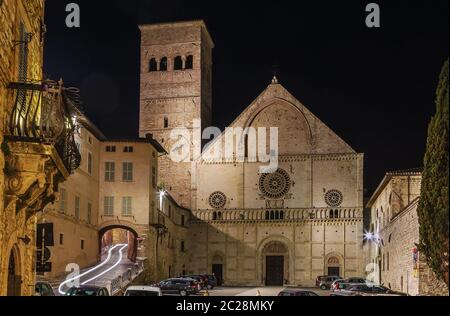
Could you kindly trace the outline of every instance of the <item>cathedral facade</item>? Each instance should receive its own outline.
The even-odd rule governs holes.
[[[199,157],[188,162],[174,162],[167,156],[159,165],[159,173],[164,188],[183,206],[192,211],[188,246],[189,262],[188,271],[194,273],[214,273],[222,284],[229,285],[314,285],[316,277],[321,275],[364,276],[362,243],[363,239],[363,155],[355,151],[274,79],[266,88],[235,120],[230,126],[236,128],[278,128],[278,141],[277,168],[269,173],[261,173],[261,161],[249,158],[248,153],[241,160],[236,150],[229,151],[222,160]],[[194,133],[209,126],[212,120],[211,83],[213,42],[203,21],[141,25],[141,95],[140,136],[150,134],[169,151],[176,140],[170,138],[170,133],[175,129],[184,127]],[[204,154],[223,146],[226,142],[225,132],[215,139],[213,146],[207,147]],[[235,134],[233,138],[234,149],[244,140]],[[201,125],[194,125],[194,119],[201,119]]]

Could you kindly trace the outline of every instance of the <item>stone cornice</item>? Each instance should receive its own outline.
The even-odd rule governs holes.
[[[290,155],[283,155],[278,157],[278,162],[287,162],[310,161],[345,161],[356,160],[363,157],[364,154],[360,153],[333,153],[331,154],[312,154]],[[231,158],[224,158],[223,161],[218,162],[213,160],[203,159],[201,161],[202,164],[229,164],[248,163],[246,164],[259,163],[261,162],[248,161],[246,158],[244,162],[240,161],[236,161],[236,156]]]

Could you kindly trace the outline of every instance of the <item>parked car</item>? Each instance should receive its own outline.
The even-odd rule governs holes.
[[[407,296],[406,293],[397,292],[380,285],[356,284],[347,284],[348,286],[344,289],[330,293],[330,296]]]
[[[319,287],[320,285],[321,280],[327,277],[326,275],[324,276],[317,276],[316,281],[315,280],[316,287]]]
[[[203,275],[183,275],[179,277],[182,278],[189,278],[195,280],[197,283],[197,290],[199,291],[207,287],[208,284],[207,277]]]
[[[194,279],[188,278],[175,278],[171,279],[163,280],[154,286],[161,288],[162,294],[178,294],[181,296],[186,296],[198,293],[198,283]]]
[[[366,284],[367,282],[365,278],[361,277],[351,277],[346,279],[344,279],[348,282],[346,283],[362,284]]]
[[[35,285],[35,296],[55,296],[52,286],[48,282],[38,281]]]
[[[321,278],[318,286],[323,290],[326,290],[331,288],[331,284],[335,281],[343,278],[339,277],[340,276],[327,276]]]
[[[401,292],[398,291],[394,291],[386,287],[381,285],[376,285],[360,284],[358,285],[354,285],[348,288],[349,291],[356,292],[360,295],[363,296],[408,296],[408,294]]]
[[[366,284],[366,280],[362,278],[354,277],[350,278],[344,279],[338,279],[333,282],[330,287],[331,292],[332,291],[336,291],[344,289],[350,284]]]
[[[280,296],[318,296],[315,292],[307,290],[291,288],[286,288],[277,295]]]
[[[206,276],[208,280],[207,287],[210,291],[211,290],[215,287],[217,286],[217,277],[216,279],[215,275],[206,275]]]
[[[124,296],[162,296],[162,292],[160,288],[159,287],[147,286],[131,286],[126,289]]]
[[[65,295],[68,296],[109,296],[109,293],[107,289],[103,287],[91,286],[83,286],[79,287],[73,287],[68,290]]]

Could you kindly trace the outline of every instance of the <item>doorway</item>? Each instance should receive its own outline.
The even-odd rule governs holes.
[[[340,268],[338,267],[328,267],[328,275],[333,276],[340,276]]]
[[[8,277],[7,296],[20,296],[21,294],[21,277],[17,268],[18,264],[17,266],[18,261],[16,257],[16,253],[13,248],[10,253],[8,268]]]
[[[283,286],[284,282],[284,256],[266,256],[266,286]]]
[[[212,272],[215,276],[217,280],[217,286],[222,286],[223,282],[223,264],[212,264]]]

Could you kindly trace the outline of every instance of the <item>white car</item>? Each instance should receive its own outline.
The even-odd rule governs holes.
[[[131,286],[127,288],[125,294],[124,292],[124,296],[162,296],[162,292],[160,288],[152,286]]]

